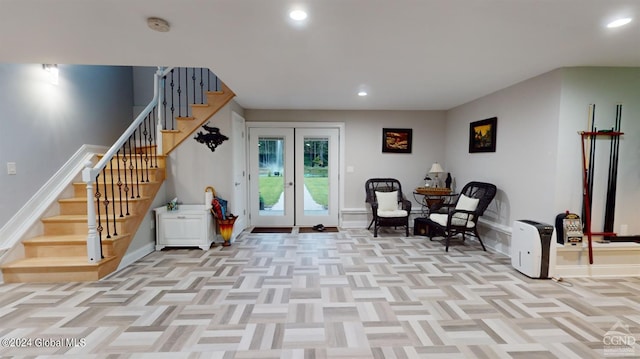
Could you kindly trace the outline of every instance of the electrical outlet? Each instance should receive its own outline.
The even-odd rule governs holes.
[[[16,175],[17,173],[16,163],[14,162],[8,162],[7,165],[7,171],[8,175]]]

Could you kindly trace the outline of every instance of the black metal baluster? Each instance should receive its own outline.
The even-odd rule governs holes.
[[[131,144],[131,137],[130,137],[127,142],[127,143],[129,147],[129,166],[131,182],[131,199],[135,198],[135,191],[133,186],[134,184],[134,176],[133,171],[135,167],[134,166],[134,161],[132,157]],[[133,135],[134,137],[135,135],[135,131]],[[136,177],[136,182],[137,180],[137,175]]]
[[[157,159],[157,145],[154,145],[154,136],[157,126],[157,120],[155,112],[155,108],[154,111],[150,114],[152,114],[152,129],[150,132],[150,140],[151,148],[153,148],[152,152],[151,153],[152,158],[151,162],[151,166],[155,168],[158,168]],[[154,159],[155,161],[155,166],[154,163]]]
[[[167,93],[166,78],[166,74],[163,78],[162,85],[162,90],[164,93],[162,105],[163,105],[164,123],[164,127],[162,128],[166,129],[168,128],[167,121]]]
[[[98,174],[95,179],[96,187],[95,197],[96,201],[95,205],[97,213],[97,219],[98,221],[96,229],[98,233],[100,244],[101,242],[103,229],[101,221],[101,215],[100,200],[101,194],[99,188],[99,179],[100,175]]]
[[[204,104],[204,89],[203,84],[204,86],[203,73],[203,68],[200,68],[200,84],[199,82],[200,88],[201,104]]]
[[[144,123],[144,130],[143,134],[144,140],[144,155],[143,157],[141,153],[141,161],[145,162],[144,163],[142,167],[143,171],[146,171],[146,182],[149,182],[149,166],[148,149],[149,151],[148,144],[148,136],[147,123],[150,118],[150,114],[145,118]]]
[[[192,68],[192,77],[193,95],[193,100],[191,103],[191,104],[195,104],[197,103],[196,94],[196,69],[194,68]]]
[[[113,157],[109,162],[110,173],[111,183],[111,199],[113,215],[112,214],[114,228],[114,232],[113,235],[117,237],[116,216],[116,208],[115,193],[114,186],[113,165]]]
[[[189,77],[188,72],[188,68],[185,68],[185,103],[184,101],[185,109],[185,117],[189,117],[189,107],[190,109],[189,102],[189,90],[188,92],[189,87],[188,83]]]
[[[133,158],[135,163],[136,183],[136,189],[137,195],[136,193],[136,198],[140,198],[140,189],[139,185],[140,179],[140,172],[138,168],[138,164],[137,155],[136,153]],[[136,132],[139,132],[137,128],[135,131],[134,129],[133,137],[135,143],[136,136]],[[142,181],[144,181],[144,178],[142,178]]]
[[[120,166],[120,150],[116,153],[116,157],[117,169],[118,177],[117,184],[119,192],[119,201],[120,213],[120,217],[124,217],[123,213],[122,192],[122,186],[123,184],[121,179]],[[112,180],[113,182],[113,177]]]
[[[125,143],[122,148],[123,149],[123,153],[124,185],[125,198],[126,208],[126,215],[128,216],[130,215],[129,211],[128,202],[129,196],[128,198],[128,193],[130,189],[128,184],[127,177],[127,151],[126,153],[127,144]]]
[[[111,238],[110,230],[109,225],[109,202],[107,193],[106,174],[106,165],[102,170],[103,181],[104,199],[103,203],[105,208],[105,218],[107,234],[106,238]]]
[[[182,107],[181,92],[182,94],[181,85],[181,70],[179,67],[178,72],[178,86],[177,90],[178,98],[178,117],[182,117],[182,113],[181,111]]]
[[[175,117],[174,110],[175,112],[174,97],[174,85],[175,87],[174,78],[174,69],[172,69],[171,72],[171,84],[170,82],[171,92],[171,130],[174,130],[174,121]]]

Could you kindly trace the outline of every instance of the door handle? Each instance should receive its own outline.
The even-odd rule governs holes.
[[[242,183],[238,182],[235,182],[234,185],[236,186],[238,186]]]

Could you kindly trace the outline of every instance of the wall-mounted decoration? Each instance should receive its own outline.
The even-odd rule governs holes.
[[[412,143],[412,129],[383,128],[382,137],[382,152],[399,153],[411,153]]]
[[[469,153],[486,152],[496,152],[497,117],[493,117],[491,118],[470,123],[469,138]]]
[[[209,149],[214,152],[217,147],[225,141],[229,139],[228,137],[220,133],[219,128],[215,127],[211,127],[203,124],[202,128],[209,132],[205,134],[201,131],[197,133],[197,134],[194,138],[197,142],[206,144]]]

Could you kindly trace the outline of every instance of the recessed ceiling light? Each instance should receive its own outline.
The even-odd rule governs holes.
[[[301,21],[307,18],[307,14],[305,11],[301,10],[292,10],[289,15],[291,19],[298,21]]]
[[[363,97],[368,95],[369,94],[365,91],[360,91],[359,93],[358,91],[358,96]]]
[[[607,24],[607,28],[615,28],[623,26],[631,22],[633,20],[630,18],[619,18],[621,19],[617,19]]]

